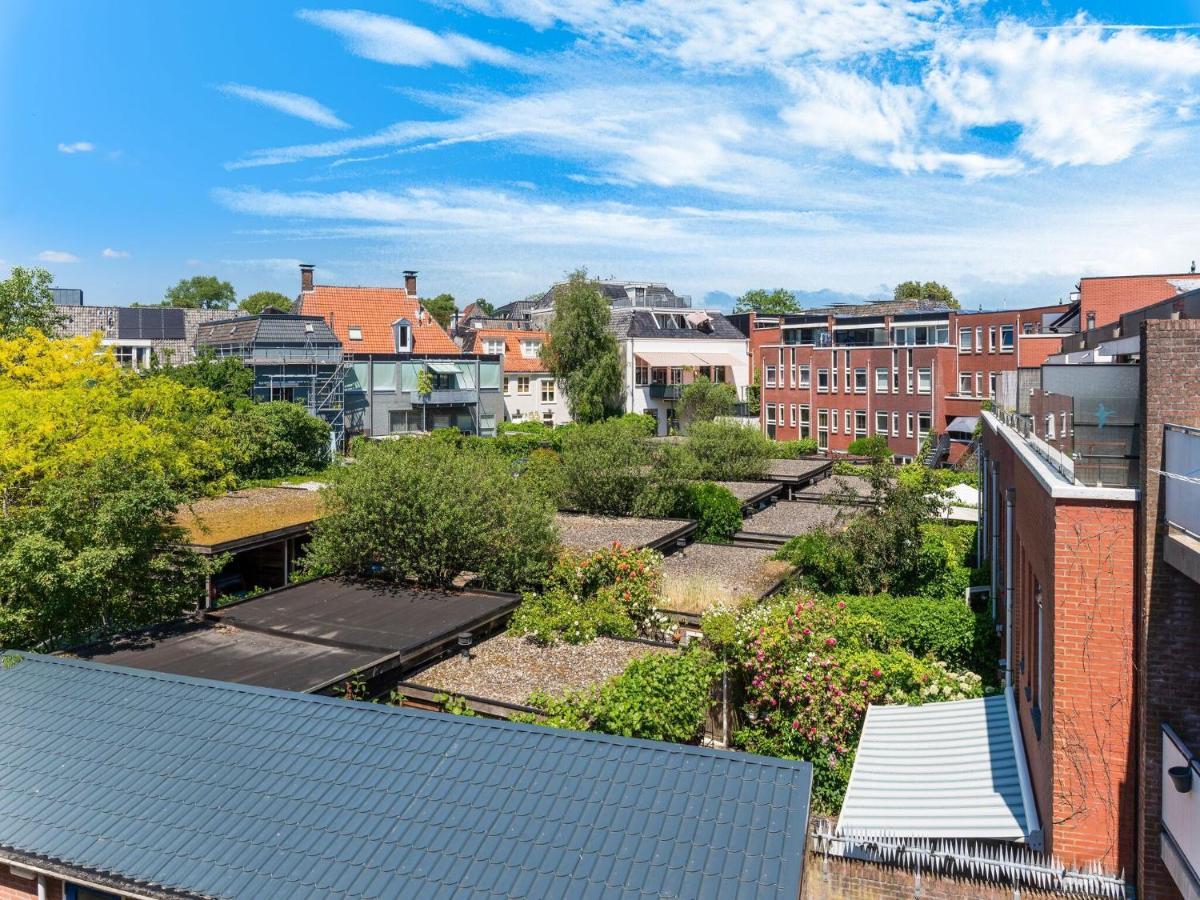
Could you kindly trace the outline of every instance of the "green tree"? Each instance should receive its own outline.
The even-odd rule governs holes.
[[[485,314],[490,316],[495,314],[496,309],[494,305],[484,298],[480,297],[474,301],[475,305]]]
[[[550,372],[564,384],[574,420],[590,424],[622,410],[623,373],[617,342],[609,329],[610,309],[594,282],[588,279],[586,271],[582,269],[572,273],[567,283],[555,292],[554,317],[549,330],[549,340],[542,345],[541,357]]]
[[[232,410],[251,405],[251,391],[255,378],[253,369],[246,366],[238,359],[231,357],[217,357],[212,347],[202,346],[197,351],[193,362],[182,365],[165,365],[156,367],[151,374],[170,379],[189,388],[204,388],[220,396],[227,408]]]
[[[13,266],[8,278],[0,282],[0,338],[21,336],[27,329],[33,329],[52,336],[57,327],[65,318],[53,303],[53,296],[50,289],[54,278],[46,269],[38,267],[30,269]]]
[[[922,282],[912,280],[899,283],[894,289],[894,300],[930,300],[942,303],[953,309],[961,309],[960,305],[950,289],[943,284],[933,281]]]
[[[751,311],[766,314],[784,314],[798,312],[800,307],[794,295],[788,290],[780,288],[775,290],[755,289],[749,290],[735,301],[734,312],[738,313]]]
[[[771,455],[771,444],[757,429],[733,423],[697,422],[689,430],[687,447],[699,462],[699,477],[706,480],[725,481],[757,480],[761,478],[767,461]]]
[[[319,470],[329,461],[330,429],[326,422],[312,415],[297,403],[278,401],[247,404],[233,415],[231,423],[234,443],[234,473],[245,479],[266,479],[309,473]]]
[[[185,547],[182,532],[171,521],[182,498],[159,470],[130,464],[127,454],[70,468],[35,485],[26,504],[0,515],[0,646],[48,651],[176,616],[194,606],[203,593],[204,576],[216,567]]]
[[[444,329],[449,327],[453,316],[458,310],[455,299],[450,293],[442,293],[432,298],[422,301],[422,305],[430,314]]]
[[[244,298],[238,305],[239,310],[249,315],[259,315],[268,307],[273,307],[283,312],[290,311],[292,304],[292,300],[282,293],[275,291],[258,291]]]
[[[165,292],[163,306],[191,309],[228,309],[236,302],[236,293],[231,283],[219,280],[216,276],[197,275],[189,279],[182,279]]]
[[[718,417],[730,415],[737,400],[736,388],[726,383],[712,382],[707,377],[701,376],[683,387],[679,405],[679,415],[685,431],[690,427],[692,423],[711,421]]]
[[[500,590],[519,590],[539,586],[559,551],[552,501],[542,492],[527,490],[512,474],[507,460],[487,444],[471,444],[462,449],[450,441],[427,438],[412,438],[365,446],[356,454],[356,465],[346,467],[326,493],[329,513],[318,522],[306,559],[310,571],[413,580],[424,586],[447,588],[464,571],[478,572],[486,586]]]
[[[563,437],[561,457],[565,507],[583,512],[616,515],[629,515],[645,485],[653,460],[647,438],[635,425],[627,423],[622,417],[573,428]]]

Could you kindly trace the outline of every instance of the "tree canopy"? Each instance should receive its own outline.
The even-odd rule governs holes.
[[[229,309],[236,301],[236,293],[231,283],[219,280],[216,276],[197,275],[189,279],[182,279],[175,285],[166,290],[162,306],[192,309]]]
[[[448,328],[454,315],[458,310],[455,299],[450,293],[442,293],[432,298],[422,301],[422,305],[443,328]]]
[[[780,288],[775,290],[755,289],[749,290],[736,300],[733,312],[755,312],[767,314],[782,314],[798,312],[800,307],[794,295],[788,290]]]
[[[283,312],[290,311],[292,304],[292,300],[282,293],[275,291],[258,291],[244,298],[238,305],[238,309],[250,315],[258,315],[266,308],[273,307]]]
[[[961,308],[951,289],[940,283],[933,281],[921,282],[913,280],[898,283],[894,289],[894,300],[931,300],[940,302],[953,309]]]
[[[14,265],[11,270],[8,278],[0,282],[0,337],[9,338],[20,336],[29,328],[51,335],[64,318],[55,306],[50,288],[54,277],[46,269],[38,267],[29,269]]]
[[[711,421],[718,417],[730,415],[737,400],[736,390],[732,385],[710,381],[707,377],[701,376],[683,387],[679,405],[679,414],[685,431],[694,422]]]
[[[228,409],[233,410],[247,406],[251,403],[251,391],[255,378],[253,370],[234,357],[217,357],[212,347],[203,346],[198,348],[194,360],[190,363],[182,365],[164,365],[154,370],[156,374],[192,388],[204,388],[213,392],[220,397]]]
[[[484,298],[480,297],[474,301],[475,305],[486,315],[494,315],[496,310],[494,305]]]
[[[589,279],[584,269],[572,273],[567,283],[555,292],[554,317],[549,329],[549,339],[541,348],[541,358],[551,373],[564,384],[574,420],[584,423],[595,422],[622,409],[623,374],[617,341],[609,330],[610,308],[593,281]]]

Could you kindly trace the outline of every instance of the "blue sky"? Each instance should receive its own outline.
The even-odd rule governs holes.
[[[540,289],[581,264],[596,275],[661,280],[695,297],[733,295],[757,286],[871,295],[906,277],[946,281],[970,307],[1044,303],[1064,296],[1082,274],[1183,270],[1200,252],[1197,236],[1200,85],[1200,2],[994,3],[963,0],[446,0],[328,6],[265,2],[72,2],[5,0],[0,19],[0,273],[10,265],[46,265],[62,286],[82,287],[89,303],[155,301],[177,279],[201,273],[229,278],[242,296],[260,288],[296,293],[298,261],[316,263],[319,282],[400,284],[402,269],[420,269],[422,291],[504,302]]]

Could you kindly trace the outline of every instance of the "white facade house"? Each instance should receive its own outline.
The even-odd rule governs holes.
[[[480,329],[464,335],[464,346],[473,352],[501,356],[503,377],[502,390],[506,420],[514,422],[539,421],[549,426],[560,425],[572,421],[565,390],[549,373],[540,358],[540,351],[547,338],[546,332],[524,329],[512,330]]]

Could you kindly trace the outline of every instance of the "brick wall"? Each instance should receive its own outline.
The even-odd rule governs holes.
[[[87,336],[99,331],[105,339],[116,340],[118,332],[117,324],[119,307],[109,306],[64,306],[57,309],[67,317],[59,329],[59,335],[64,337]],[[152,348],[163,362],[169,356],[174,364],[186,364],[192,360],[194,342],[198,328],[201,323],[231,318],[242,314],[237,311],[194,309],[184,310],[185,340],[157,340],[152,342]]]
[[[14,876],[7,864],[0,862],[0,900],[26,900],[37,897],[37,878],[27,879]],[[62,896],[62,884],[54,878],[45,878],[47,890],[45,895],[49,898],[57,898]]]
[[[1168,723],[1193,749],[1200,748],[1200,678],[1195,677],[1200,654],[1200,586],[1162,560],[1163,523],[1161,506],[1162,478],[1148,471],[1143,478],[1143,514],[1141,524],[1141,592],[1144,599],[1140,620],[1140,695],[1145,698],[1140,710],[1139,833],[1139,895],[1147,899],[1179,896],[1159,857],[1161,806],[1161,724]],[[1200,320],[1160,320],[1145,322],[1142,327],[1143,344],[1142,391],[1145,424],[1140,438],[1143,469],[1160,469],[1163,465],[1163,423],[1200,426]]]
[[[803,900],[929,900],[1013,900],[1018,897],[1034,900],[1062,897],[1066,895],[1036,891],[1022,886],[1017,893],[1013,887],[929,874],[918,875],[899,868],[809,853],[806,860],[805,880],[802,895]]]

